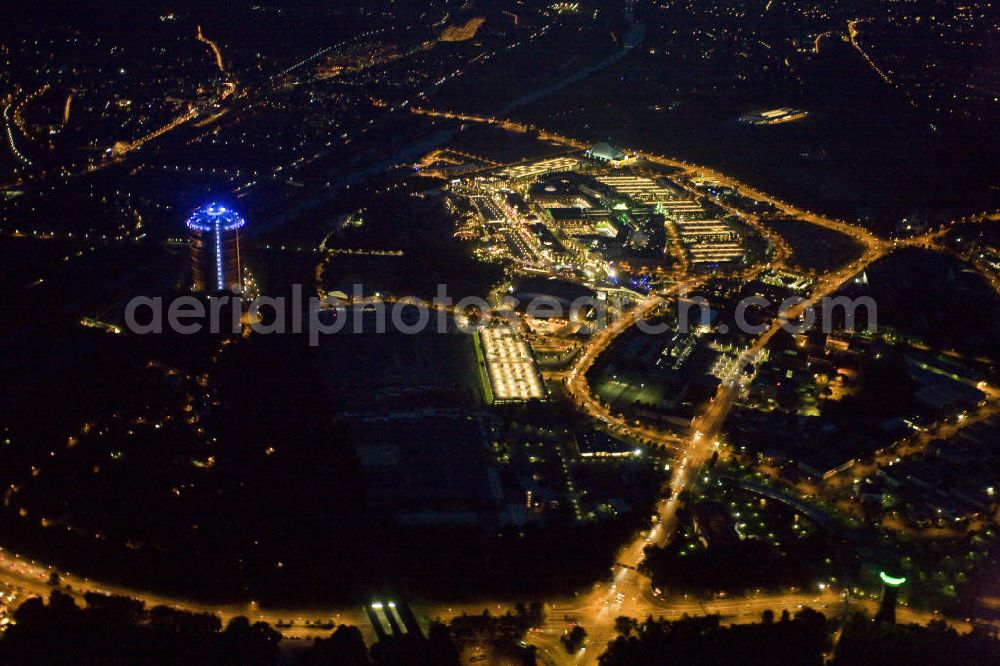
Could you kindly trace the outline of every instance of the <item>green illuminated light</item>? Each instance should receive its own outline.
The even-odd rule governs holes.
[[[882,581],[887,585],[894,587],[898,587],[906,582],[906,577],[894,577],[887,574],[883,571],[879,571],[879,575]]]

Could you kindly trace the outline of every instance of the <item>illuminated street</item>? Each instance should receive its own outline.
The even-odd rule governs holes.
[[[979,666],[1000,653],[1000,449],[1000,183],[997,61],[1000,27],[989,0],[957,4],[612,0],[220,3],[20,3],[0,11],[0,312],[0,663],[500,666],[692,663]]]

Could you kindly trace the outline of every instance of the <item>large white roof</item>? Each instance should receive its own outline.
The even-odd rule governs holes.
[[[604,142],[593,145],[589,151],[592,157],[608,160],[619,160],[623,159],[627,156],[621,151]]]

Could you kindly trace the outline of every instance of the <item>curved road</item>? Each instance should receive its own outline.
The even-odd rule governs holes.
[[[841,596],[829,590],[817,595],[799,592],[737,599],[719,599],[704,603],[684,598],[665,599],[656,595],[636,569],[647,545],[665,543],[675,529],[678,495],[687,488],[713,452],[724,446],[717,437],[742,388],[738,381],[724,384],[705,413],[696,419],[689,438],[616,416],[591,394],[585,373],[616,338],[651,313],[669,296],[679,292],[681,284],[658,295],[651,295],[626,315],[589,341],[565,377],[565,388],[581,409],[623,436],[680,451],[671,482],[672,495],[658,505],[658,518],[652,529],[624,546],[619,555],[611,584],[601,583],[571,599],[550,601],[548,624],[529,638],[554,662],[591,663],[600,651],[599,646],[614,637],[614,618],[620,615],[636,616],[718,612],[734,620],[749,620],[767,608],[777,611],[806,605],[841,608]],[[113,585],[97,583],[78,576],[61,573],[62,581],[78,599],[86,591],[126,595],[143,601],[148,605],[165,605],[186,610],[219,614],[224,623],[238,614],[273,623],[295,621],[281,632],[290,639],[329,633],[304,625],[330,622],[357,625],[372,639],[373,633],[363,609],[259,609],[254,605],[213,605],[194,603]],[[794,216],[852,236],[867,247],[861,259],[819,278],[809,300],[788,312],[791,319],[837,289],[847,280],[897,247],[924,245],[935,233],[889,244],[855,225],[822,217],[770,197],[714,171],[657,155],[642,155],[651,161],[698,172],[733,186]],[[52,589],[47,583],[53,568],[0,550],[0,581],[30,594],[46,595]],[[568,618],[587,627],[593,649],[571,656],[564,653],[558,640]],[[445,619],[463,613],[479,613],[485,608],[504,612],[510,604],[501,602],[413,608],[420,617]],[[751,363],[781,327],[776,320],[742,355],[740,363]],[[936,615],[901,609],[898,616],[903,620],[925,622]],[[502,124],[507,121],[417,110],[421,113]],[[855,607],[871,608],[872,602],[851,600]],[[579,142],[559,137],[565,143],[576,146]]]

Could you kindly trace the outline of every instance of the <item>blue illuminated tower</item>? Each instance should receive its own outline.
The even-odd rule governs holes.
[[[242,288],[241,266],[239,244],[239,231],[245,224],[245,219],[232,209],[215,204],[196,209],[187,220],[192,265],[193,291],[204,293],[239,292]]]

